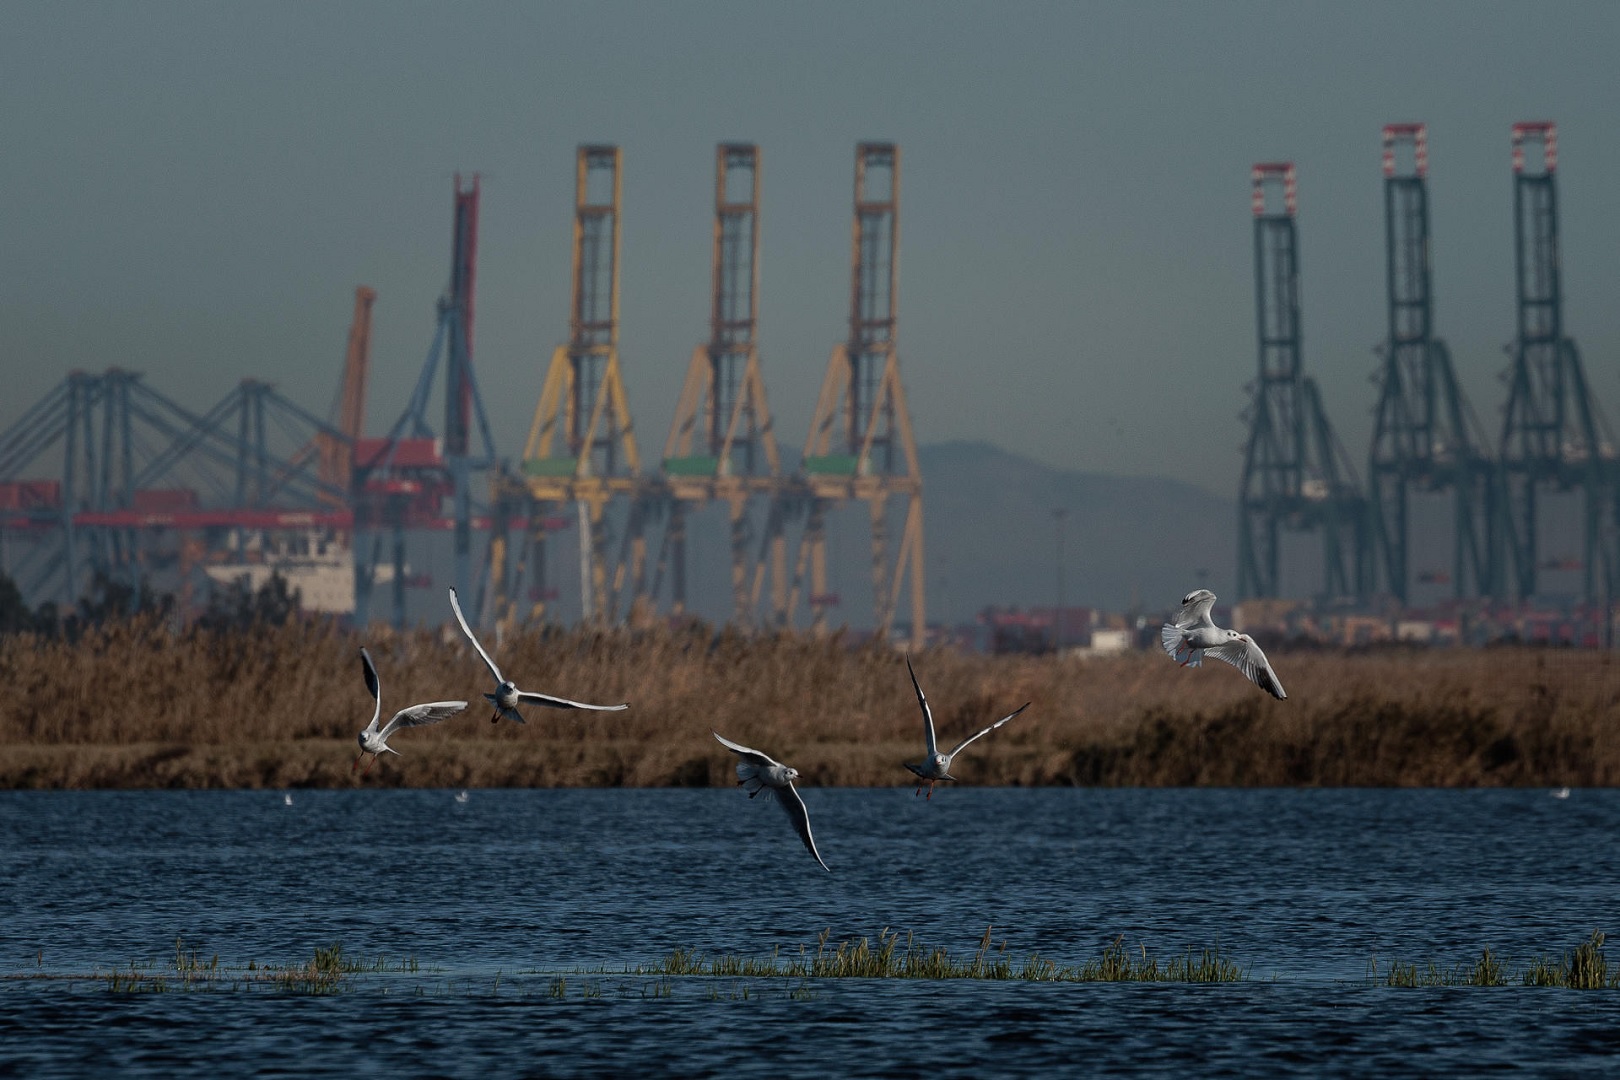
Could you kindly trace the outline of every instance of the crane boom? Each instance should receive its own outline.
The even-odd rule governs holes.
[[[377,295],[375,289],[362,285],[356,287],[353,317],[349,334],[342,383],[334,424],[349,439],[346,444],[325,435],[318,435],[321,480],[329,484],[346,490],[350,487],[353,464],[353,445],[363,434],[366,390],[369,362],[372,308]]]
[[[377,295],[374,289],[363,285],[356,288],[354,312],[349,336],[345,365],[341,409],[337,425],[352,441],[363,434],[365,398],[369,363],[372,307]]]

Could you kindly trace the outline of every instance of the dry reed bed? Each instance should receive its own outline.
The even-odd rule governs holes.
[[[898,652],[797,635],[757,638],[705,629],[530,632],[510,637],[498,648],[501,665],[524,685],[586,700],[632,702],[624,714],[581,714],[529,708],[529,725],[489,724],[479,694],[488,689],[486,672],[458,635],[373,629],[365,638],[313,622],[231,635],[173,634],[143,623],[114,626],[73,644],[18,635],[0,639],[0,787],[264,787],[349,785],[355,734],[371,714],[359,670],[358,647],[367,643],[382,675],[385,711],[418,701],[463,697],[475,702],[465,716],[400,737],[401,756],[381,761],[364,783],[379,786],[644,786],[730,784],[730,757],[708,737],[711,727],[796,765],[812,785],[893,785],[912,780],[898,763],[920,755],[921,722]],[[915,658],[944,741],[954,741],[1029,700],[1027,714],[973,747],[956,771],[978,784],[1189,785],[1613,785],[1620,781],[1620,666],[1603,652],[1495,649],[1486,651],[1284,652],[1273,659],[1291,697],[1274,702],[1222,664],[1182,672],[1159,653],[1102,658],[991,657],[932,650]]]

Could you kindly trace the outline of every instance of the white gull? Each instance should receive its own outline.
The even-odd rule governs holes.
[[[810,853],[823,868],[830,871],[816,848],[809,822],[807,808],[792,782],[800,776],[796,769],[783,765],[761,752],[728,740],[716,732],[712,732],[716,740],[742,758],[736,766],[739,785],[745,787],[751,799],[763,792],[775,797],[788,816],[796,832]]]
[[[1259,645],[1248,635],[1215,626],[1210,613],[1217,596],[1207,589],[1199,589],[1182,598],[1182,607],[1173,620],[1161,627],[1161,644],[1168,655],[1185,667],[1199,667],[1205,655],[1234,666],[1259,687],[1279,699],[1285,699],[1287,695]]]
[[[360,732],[358,739],[361,751],[351,768],[351,772],[358,768],[361,760],[368,752],[372,757],[366,768],[366,774],[383,752],[398,754],[386,741],[395,731],[405,728],[438,723],[464,710],[467,706],[467,701],[444,701],[413,705],[396,713],[380,730],[380,682],[368,651],[362,647],[361,652],[363,671],[368,690],[375,701],[374,715],[367,727]]]
[[[948,773],[954,757],[976,740],[1006,723],[1029,707],[1029,701],[1013,712],[967,738],[947,753],[941,753],[937,745],[935,727],[930,707],[916,677],[908,655],[906,661],[918,702],[923,715],[926,746],[926,756],[921,764],[904,763],[905,767],[916,775],[919,779],[928,783],[928,801],[936,783],[943,780],[954,781],[958,779]],[[916,793],[920,794],[922,789],[919,785]]]
[[[601,711],[620,711],[628,708],[628,703],[609,705],[589,704],[533,692],[522,691],[511,681],[506,679],[472,632],[462,612],[455,588],[449,588],[450,603],[460,627],[496,680],[497,685],[494,693],[486,693],[482,695],[493,704],[496,710],[490,719],[493,724],[502,716],[519,723],[527,722],[517,708],[519,703],[563,709],[579,709]]]

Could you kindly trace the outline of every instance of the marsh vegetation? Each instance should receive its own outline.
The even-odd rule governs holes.
[[[829,933],[823,932],[813,953],[803,947],[797,955],[782,956],[779,951],[758,959],[729,954],[707,958],[697,953],[675,949],[657,967],[636,971],[644,975],[809,979],[831,978],[1017,980],[1043,982],[1156,982],[1209,983],[1240,982],[1247,973],[1215,947],[1173,955],[1162,961],[1143,946],[1127,947],[1120,935],[1097,956],[1078,965],[1060,965],[1034,951],[1019,959],[1009,954],[1006,940],[995,946],[988,926],[972,959],[954,958],[943,948],[925,948],[911,935],[881,930],[875,943],[864,937],[844,939],[829,947]]]
[[[314,948],[312,958],[302,962],[234,965],[221,963],[218,953],[206,957],[177,937],[172,958],[168,963],[139,962],[88,972],[45,972],[41,953],[40,970],[3,976],[8,981],[98,982],[114,993],[145,993],[272,990],[305,994],[329,994],[339,991],[351,977],[361,974],[414,974],[422,970],[414,958],[392,961],[380,957],[364,960],[345,955],[341,943]]]
[[[1273,701],[1220,664],[1182,672],[1156,652],[1091,658],[988,656],[933,649],[915,658],[944,740],[962,736],[1029,699],[1028,713],[976,745],[959,766],[964,781],[980,785],[1441,786],[1606,786],[1620,782],[1620,669],[1603,651],[1505,649],[1280,652],[1274,659],[1291,692],[1288,701]],[[74,641],[21,633],[0,635],[0,788],[349,786],[355,735],[371,711],[359,673],[358,648],[369,646],[392,703],[473,698],[485,687],[482,666],[454,629],[398,633],[375,627],[364,639],[324,621],[173,633],[156,618],[136,617],[88,629]],[[899,785],[912,780],[899,765],[920,751],[921,721],[896,650],[804,635],[751,636],[694,625],[676,629],[538,630],[506,636],[498,660],[527,684],[583,700],[630,700],[628,712],[585,715],[537,710],[527,726],[488,724],[473,711],[447,724],[419,730],[363,782],[376,786],[730,786],[730,763],[708,736],[718,716],[731,732],[795,764],[809,785]]]
[[[1159,956],[1118,936],[1095,956],[1078,964],[1059,964],[1034,951],[1018,956],[987,927],[971,957],[953,957],[945,948],[926,948],[911,934],[881,930],[875,940],[855,936],[832,943],[826,930],[815,944],[785,955],[778,949],[761,956],[674,950],[657,963],[621,968],[539,968],[490,976],[446,975],[440,968],[425,968],[415,959],[357,958],[345,954],[341,943],[315,948],[309,960],[287,963],[222,964],[217,954],[206,957],[177,938],[172,959],[166,963],[135,962],[89,972],[30,971],[0,975],[0,981],[93,983],[119,994],[269,991],[322,996],[358,988],[365,980],[381,980],[382,994],[392,986],[411,995],[500,996],[504,990],[521,998],[580,999],[611,997],[671,998],[683,980],[715,981],[703,993],[708,1000],[745,1000],[774,993],[772,986],[796,1001],[813,999],[820,980],[970,980],[994,982],[1227,984],[1251,981],[1251,973],[1216,946]],[[1595,931],[1584,942],[1555,956],[1540,955],[1520,964],[1505,960],[1487,946],[1473,962],[1453,964],[1369,961],[1366,981],[1373,986],[1412,989],[1448,987],[1511,987],[1592,990],[1620,989],[1620,970],[1607,965],[1604,933]]]
[[[1586,941],[1556,957],[1539,956],[1521,964],[1504,961],[1487,946],[1473,963],[1442,967],[1431,962],[1425,965],[1395,961],[1382,968],[1376,959],[1369,964],[1368,981],[1378,984],[1397,987],[1470,986],[1503,986],[1514,985],[1576,989],[1620,989],[1620,970],[1611,970],[1604,954],[1605,934],[1595,930]]]

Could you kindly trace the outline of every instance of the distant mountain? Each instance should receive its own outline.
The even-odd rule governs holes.
[[[918,448],[924,482],[925,562],[929,621],[971,621],[985,606],[1051,607],[1057,600],[1057,530],[1052,510],[1065,507],[1065,602],[1120,612],[1136,605],[1156,613],[1172,606],[1190,589],[1203,585],[1229,597],[1235,575],[1236,503],[1189,483],[1158,477],[1127,477],[1055,468],[982,442],[952,441]],[[839,507],[828,519],[828,586],[841,599],[831,621],[861,628],[871,625],[870,539],[867,512],[861,504]],[[688,519],[688,587],[691,611],[719,622],[730,616],[731,604],[724,505],[713,505],[694,511]],[[578,588],[568,547],[553,555],[564,600],[559,610],[567,619]],[[891,520],[891,543],[898,543],[900,523],[897,506]],[[793,470],[798,463],[790,451],[783,456],[783,469]],[[904,598],[896,617],[906,621],[910,613]]]
[[[1055,468],[982,442],[951,441],[918,448],[924,483],[925,530],[930,619],[966,620],[987,605],[1051,606],[1057,592],[1057,524],[1052,511],[1064,508],[1064,592],[1068,603],[1120,611],[1139,604],[1152,611],[1171,606],[1189,589],[1201,585],[1229,595],[1235,575],[1236,520],[1234,499],[1219,497],[1196,485],[1163,477],[1128,477]]]

